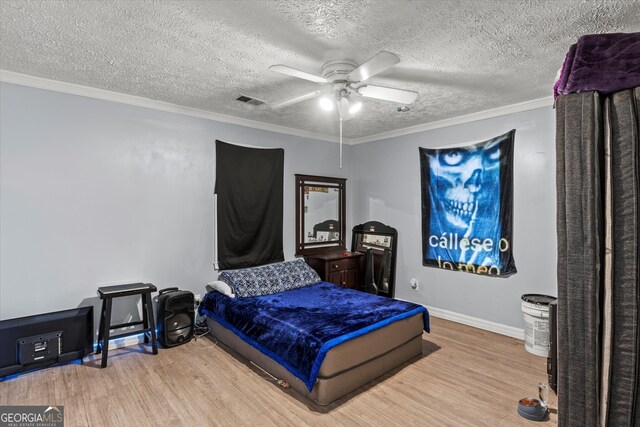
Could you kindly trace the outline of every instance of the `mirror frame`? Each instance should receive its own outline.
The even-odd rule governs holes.
[[[395,292],[395,284],[397,261],[397,245],[398,233],[396,229],[377,221],[370,221],[365,223],[357,225],[352,228],[352,239],[351,250],[355,252],[357,251],[366,253],[367,248],[362,246],[362,241],[365,235],[382,236],[387,236],[392,238],[391,244],[388,248],[391,252],[391,258],[389,284],[388,291],[379,288],[378,295],[394,298]],[[377,256],[379,264],[381,261],[381,254],[376,254],[374,249],[374,260]],[[375,260],[373,265],[377,264]],[[378,276],[373,279],[377,280]]]
[[[296,211],[296,245],[295,256],[312,255],[339,250],[346,251],[346,222],[346,179],[311,175],[295,174],[296,201],[295,199]],[[340,192],[338,203],[339,214],[338,220],[340,224],[340,239],[335,241],[304,243],[304,187],[314,185],[318,186],[332,188],[338,188]]]

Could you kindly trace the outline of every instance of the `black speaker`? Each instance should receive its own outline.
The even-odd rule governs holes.
[[[557,364],[557,349],[558,345],[557,340],[557,299],[549,304],[549,348],[547,360],[547,364],[548,382],[552,390],[557,393],[557,379],[558,375]]]
[[[195,301],[193,292],[179,290],[176,288],[167,288],[159,291],[157,307],[157,317],[158,339],[161,344],[165,347],[172,347],[183,344],[190,341],[194,333],[194,324],[195,316],[194,307]]]

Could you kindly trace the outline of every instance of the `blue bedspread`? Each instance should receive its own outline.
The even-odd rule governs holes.
[[[426,308],[413,303],[386,298],[336,286],[325,281],[314,285],[270,295],[244,298],[230,298],[216,291],[206,294],[199,309],[201,315],[205,314],[232,331],[246,342],[284,366],[291,373],[304,382],[311,391],[315,383],[321,365],[328,351],[339,344],[385,326],[391,323],[423,312],[424,330],[429,332],[429,317]]]

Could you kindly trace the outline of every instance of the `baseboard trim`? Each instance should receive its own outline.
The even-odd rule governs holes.
[[[427,306],[425,305],[431,316],[478,328],[503,335],[515,338],[520,340],[524,340],[524,329],[506,325],[499,323],[478,318],[431,306]]]
[[[429,312],[431,316],[492,332],[522,340],[524,340],[524,330],[521,328],[514,327],[491,321],[439,308],[431,306],[423,305]],[[142,344],[144,343],[144,333],[139,334],[109,341],[109,350],[117,349]]]
[[[113,350],[121,348],[133,346],[145,343],[144,342],[144,333],[139,333],[141,334],[115,339],[109,339],[109,350]]]

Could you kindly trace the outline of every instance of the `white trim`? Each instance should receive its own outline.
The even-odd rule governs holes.
[[[507,336],[519,339],[520,340],[524,340],[524,329],[506,325],[466,315],[435,307],[425,306],[429,312],[430,315],[439,318],[474,327]]]
[[[473,327],[515,338],[520,340],[524,340],[524,329],[506,325],[499,323],[443,309],[422,304],[426,308],[431,316],[451,321]],[[420,304],[415,302],[398,298],[395,298],[404,301],[411,302],[415,304]]]
[[[500,107],[469,114],[422,124],[354,139],[350,139],[350,145],[354,145],[407,135],[424,131],[453,126],[481,120],[488,119],[529,110],[553,106],[553,97],[549,96],[519,103]]]
[[[522,340],[524,340],[524,330],[519,328],[458,313],[436,307],[423,305],[428,311],[431,316],[451,321],[473,327],[492,332]],[[109,341],[109,350],[138,345],[144,343],[143,334],[139,334]]]
[[[430,306],[425,306],[431,316],[447,320],[488,331],[515,338],[520,340],[524,340],[524,329],[510,326],[470,316]],[[109,350],[138,345],[144,343],[143,334],[139,334],[109,341]]]
[[[0,69],[0,81],[8,83],[103,100],[179,114],[268,131],[335,143],[339,142],[337,136],[323,134],[247,119],[222,114],[126,94],[70,83],[53,80]],[[353,145],[412,134],[429,130],[448,127],[485,119],[493,118],[534,109],[553,106],[553,97],[549,96],[469,114],[395,130],[353,139],[349,138],[343,138],[343,143],[347,145]]]
[[[103,100],[152,109],[194,117],[207,119],[230,124],[290,135],[336,143],[337,137],[258,121],[231,116],[165,102],[91,87],[33,76],[0,69],[0,81],[8,83],[53,91]]]

